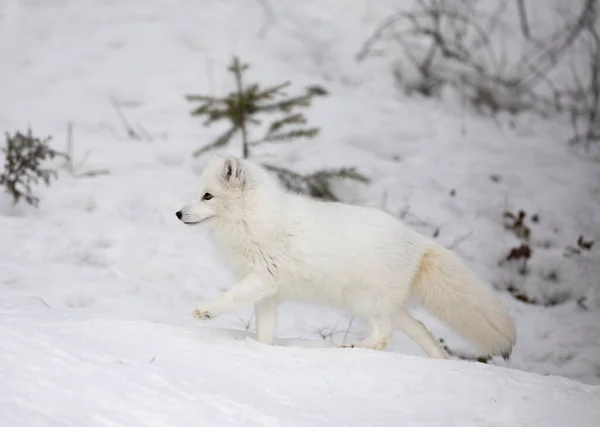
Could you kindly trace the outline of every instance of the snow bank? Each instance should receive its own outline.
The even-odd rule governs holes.
[[[121,320],[112,318],[74,316],[72,312],[51,310],[35,300],[2,301],[0,314],[0,419],[5,427],[62,426],[254,426],[528,426],[596,426],[600,413],[600,387],[585,385],[559,377],[544,377],[515,370],[461,361],[443,361],[383,352],[353,349],[301,348],[301,341],[273,347],[263,346],[242,332],[197,326],[186,328],[155,322]]]

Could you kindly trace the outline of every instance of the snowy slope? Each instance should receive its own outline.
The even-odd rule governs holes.
[[[35,301],[17,301],[18,309],[6,303],[1,307],[0,342],[0,372],[3,386],[0,390],[0,417],[3,426],[17,427],[48,426],[241,426],[480,426],[595,426],[600,415],[600,387],[588,386],[558,377],[543,377],[518,371],[465,362],[430,360],[419,357],[363,350],[318,349],[263,346],[241,333],[202,327],[179,327],[159,323],[77,315],[67,312],[53,312]]]
[[[279,0],[266,3],[254,0],[148,0],[144,2],[87,0],[0,0],[0,130],[14,132],[30,125],[38,136],[54,135],[53,147],[64,150],[68,120],[74,123],[75,162],[86,160],[79,172],[108,168],[111,175],[77,179],[61,169],[60,179],[47,188],[40,188],[41,207],[12,206],[8,195],[0,194],[0,409],[0,418],[12,425],[178,425],[188,421],[218,425],[239,425],[242,417],[248,425],[404,425],[494,425],[563,425],[570,420],[585,426],[597,415],[598,390],[566,379],[536,376],[522,371],[563,376],[585,383],[600,384],[600,257],[597,249],[568,259],[563,253],[580,236],[600,241],[600,165],[567,149],[568,124],[523,115],[512,128],[503,121],[478,118],[455,103],[405,97],[393,87],[390,57],[357,64],[353,57],[376,23],[401,3],[390,0]],[[517,322],[518,340],[510,362],[492,362],[511,369],[468,363],[427,361],[416,344],[398,332],[386,353],[300,347],[326,347],[363,338],[364,325],[344,312],[295,304],[281,306],[278,334],[286,348],[267,348],[242,338],[254,326],[250,307],[201,325],[189,316],[199,300],[213,298],[234,282],[213,251],[202,228],[184,228],[173,215],[190,196],[204,160],[191,158],[190,153],[219,134],[222,128],[205,128],[189,116],[190,105],[182,97],[188,93],[224,93],[231,88],[231,78],[223,72],[233,52],[252,65],[250,78],[270,85],[290,79],[297,90],[308,84],[321,84],[332,95],[315,101],[308,119],[323,130],[317,139],[259,149],[256,158],[307,172],[324,167],[353,165],[372,179],[370,186],[341,185],[339,190],[349,202],[384,206],[427,235],[439,229],[438,241],[452,247],[481,275],[500,289],[513,282],[536,297],[569,292],[566,303],[550,308],[527,305],[498,292]],[[518,241],[502,227],[502,214],[506,209],[540,214],[540,223],[531,225],[534,253],[526,279],[497,264]],[[416,306],[413,313],[456,350],[473,351],[438,321]],[[144,140],[129,139],[111,101],[116,100],[132,125],[151,137]],[[240,154],[234,144],[227,151]]]

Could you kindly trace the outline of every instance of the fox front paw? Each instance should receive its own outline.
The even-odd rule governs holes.
[[[214,318],[214,316],[210,311],[201,309],[198,308],[193,311],[192,314],[193,317],[199,320],[209,320],[213,318]]]

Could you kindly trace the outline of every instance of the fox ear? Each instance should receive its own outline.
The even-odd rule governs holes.
[[[244,177],[243,168],[240,160],[234,157],[228,157],[224,159],[224,164],[222,173],[222,177],[224,181],[232,185],[243,186]]]

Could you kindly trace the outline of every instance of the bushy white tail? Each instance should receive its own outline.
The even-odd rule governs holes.
[[[456,254],[434,242],[423,255],[419,270],[412,285],[412,292],[430,312],[453,328],[463,337],[488,355],[502,355],[505,359],[509,357],[516,339],[516,332],[514,323],[496,296],[462,261]]]

